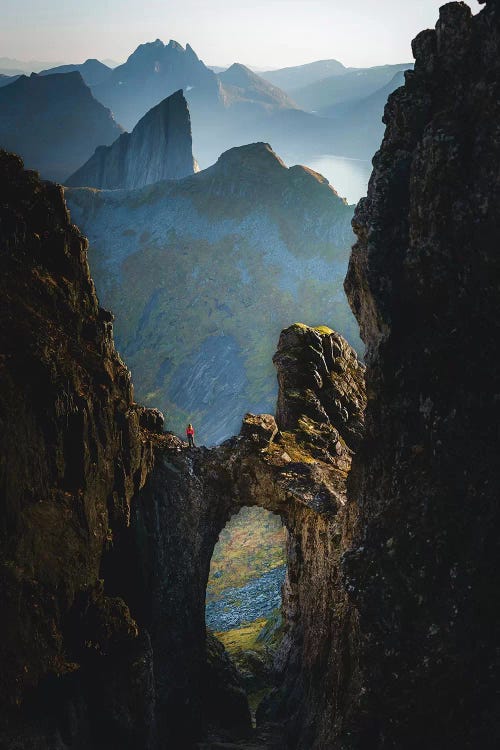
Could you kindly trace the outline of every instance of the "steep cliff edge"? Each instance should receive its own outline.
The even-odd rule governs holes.
[[[161,426],[161,416],[134,405],[130,374],[114,350],[111,314],[98,306],[86,259],[86,240],[70,222],[60,187],[40,181],[36,173],[23,171],[20,158],[0,151],[0,253],[2,261],[0,320],[0,551],[0,596],[2,603],[2,637],[0,641],[0,744],[4,747],[28,747],[36,736],[37,747],[59,748],[78,741],[80,747],[109,747],[110,737],[126,747],[148,747],[153,731],[152,653],[147,636],[140,633],[122,599],[105,596],[100,571],[103,552],[117,531],[128,524],[131,498],[143,486],[152,464],[154,436],[140,425]]]
[[[420,34],[414,42],[415,73],[406,73],[406,85],[391,96],[385,112],[386,134],[380,151],[376,156],[367,199],[360,202],[353,222],[357,238],[345,287],[367,346],[367,437],[353,463],[349,496],[360,505],[355,544],[346,561],[346,582],[359,609],[361,633],[362,701],[348,746],[372,748],[494,748],[500,741],[498,714],[499,638],[497,606],[499,546],[498,463],[500,372],[498,368],[499,315],[500,157],[500,3],[491,0],[477,17],[463,2],[443,6],[437,28]]]
[[[89,160],[65,181],[66,185],[75,187],[84,186],[105,189],[134,189],[167,179],[179,179],[194,174],[195,166],[192,151],[191,123],[188,107],[182,91],[177,91],[147,112],[130,133],[124,133],[110,146],[100,146]]]

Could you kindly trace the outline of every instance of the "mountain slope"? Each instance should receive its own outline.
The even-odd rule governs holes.
[[[18,75],[7,75],[0,73],[0,87],[4,86],[9,85],[15,81],[20,76]]]
[[[266,80],[282,89],[288,93],[328,77],[343,75],[349,71],[342,63],[334,59],[316,61],[307,64],[263,72],[261,75]]]
[[[369,160],[378,148],[383,137],[385,126],[382,120],[385,106],[390,95],[405,82],[404,71],[399,71],[385,86],[367,97],[356,101],[339,104],[325,110],[323,114],[329,117],[331,122],[331,134],[340,152]]]
[[[300,166],[288,169],[267,144],[262,143],[233,149],[222,155],[213,167],[183,180],[159,183],[136,191],[67,190],[67,199],[73,217],[89,236],[91,267],[101,299],[116,312],[115,330],[118,347],[131,366],[138,396],[167,410],[169,427],[180,431],[189,420],[194,422],[199,442],[217,442],[231,435],[246,411],[274,411],[276,388],[271,356],[283,322],[301,318],[316,326],[326,320],[358,344],[357,330],[341,287],[352,239],[352,211],[321,176]]]
[[[65,182],[69,186],[86,186],[109,189],[133,189],[166,179],[177,179],[194,174],[195,165],[192,153],[191,123],[186,101],[181,90],[166,99],[147,113],[139,122],[131,133],[123,133],[111,146],[98,148],[93,156]]]
[[[297,109],[295,103],[280,89],[265,80],[247,67],[235,62],[231,67],[217,76],[222,83],[224,90],[224,102],[226,106],[233,105],[238,102],[246,102],[257,103],[268,109]]]
[[[390,94],[405,83],[404,71],[400,70],[392,77],[388,83],[368,96],[361,99],[341,103],[321,110],[320,114],[337,120],[343,120],[344,127],[350,127],[350,123],[356,121],[362,126],[381,120],[384,107]],[[380,133],[379,143],[383,134],[384,133]]]
[[[22,76],[12,83],[0,89],[0,147],[14,151],[21,155],[27,168],[39,170],[44,178],[62,181],[90,157],[98,145],[110,145],[123,130],[114,120],[109,110],[95,100],[78,72],[45,76],[33,74],[29,77]]]
[[[335,75],[313,83],[307,86],[294,90],[293,96],[298,105],[309,111],[321,111],[328,107],[366,97],[388,84],[397,72],[413,68],[413,63],[403,63],[394,65],[387,65],[348,71],[342,76]]]
[[[70,64],[53,67],[40,71],[40,75],[51,75],[59,73],[79,72],[86,84],[90,86],[95,85],[105,80],[110,74],[112,69],[103,63],[96,59],[87,59],[83,64]]]

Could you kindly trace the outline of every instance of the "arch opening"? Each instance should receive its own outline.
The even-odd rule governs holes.
[[[239,674],[248,699],[254,725],[258,707],[276,684],[275,662],[283,634],[282,593],[287,571],[287,548],[288,532],[279,515],[261,507],[244,505],[227,523],[221,533],[212,555],[206,594],[205,615],[207,627],[224,646]]]

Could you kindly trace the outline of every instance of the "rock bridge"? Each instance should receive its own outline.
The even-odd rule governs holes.
[[[334,620],[345,613],[347,602],[338,600],[336,587],[346,518],[346,481],[352,455],[362,434],[365,402],[363,366],[344,338],[327,328],[313,329],[297,324],[282,333],[275,359],[279,383],[278,415],[246,415],[240,434],[216,448],[188,450],[172,436],[158,446],[155,471],[132,508],[131,526],[121,537],[122,554],[115,548],[112,556],[116,574],[108,567],[105,572],[107,582],[120,581],[116,591],[129,603],[133,616],[151,635],[155,660],[157,712],[160,736],[180,747],[197,737],[202,723],[217,721],[223,726],[242,730],[248,722],[247,698],[230,684],[219,685],[207,665],[205,637],[205,598],[212,554],[218,537],[230,518],[245,506],[259,506],[280,515],[287,532],[287,574],[283,596],[284,639],[278,657],[281,684],[268,709],[274,719],[286,717],[290,733],[300,727],[315,738],[318,729],[302,715],[305,705],[314,706],[318,723],[333,710],[332,700],[344,700],[347,685],[335,685],[334,642],[324,638],[325,633],[338,633]],[[325,649],[331,652],[331,685],[318,684],[317,674],[325,665]],[[129,580],[129,590],[123,591],[123,580]],[[192,736],[186,736],[186,726],[192,730]]]

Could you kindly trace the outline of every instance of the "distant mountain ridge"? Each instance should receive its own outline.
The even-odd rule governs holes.
[[[87,85],[93,86],[107,79],[111,73],[112,69],[103,63],[96,59],[87,59],[83,64],[70,64],[53,67],[40,71],[39,75],[49,75],[73,72],[79,72]]]
[[[238,102],[245,102],[260,103],[265,107],[273,109],[298,109],[294,101],[283,91],[270,83],[247,67],[239,63],[235,63],[226,70],[218,74],[218,79],[223,83],[224,101],[226,105]]]
[[[187,103],[181,91],[178,91],[153,108],[140,120],[131,133],[124,133],[110,146],[99,147],[94,154],[85,164],[66,180],[67,186],[84,186],[107,189],[134,189],[167,179],[179,179],[195,173],[195,164],[192,151],[191,123]]]
[[[379,147],[384,134],[385,126],[382,119],[388,98],[395,90],[405,84],[404,71],[398,71],[386,85],[366,97],[338,104],[321,111],[322,114],[330,118],[332,135],[335,139],[339,149],[347,153],[356,151],[360,156],[369,160]]]
[[[376,66],[371,68],[347,70],[342,76],[336,75],[316,81],[306,86],[294,90],[293,95],[298,104],[307,111],[323,112],[328,108],[339,104],[364,98],[389,83],[396,73],[413,68],[413,63],[401,63],[403,64]]]
[[[128,361],[136,379],[137,397],[159,405],[166,413],[169,427],[180,432],[188,421],[195,423],[200,443],[216,443],[231,435],[247,410],[259,413],[275,409],[276,379],[270,358],[284,321],[303,319],[317,325],[327,320],[359,346],[357,328],[347,304],[342,286],[352,241],[352,206],[348,206],[321,175],[300,166],[287,168],[267,144],[259,143],[229,150],[211,167],[183,180],[161,182],[135,191],[99,191],[83,188],[66,190],[66,198],[73,218],[90,239],[89,259],[101,302],[114,310],[117,346]]]
[[[64,65],[64,63],[60,61],[54,62],[34,60],[24,61],[7,57],[0,57],[0,72],[10,76],[11,75],[37,73],[46,68]]]
[[[45,76],[32,74],[29,78],[23,75],[13,82],[0,88],[0,147],[18,153],[23,159],[27,168],[39,170],[44,178],[62,181],[84,163],[99,145],[109,145],[121,134],[122,128],[115,122],[110,111],[94,98],[78,72]]]
[[[349,70],[342,63],[333,59],[315,61],[307,64],[266,71],[260,74],[263,78],[282,89],[289,94],[295,90],[320,80],[334,76],[343,75]]]

